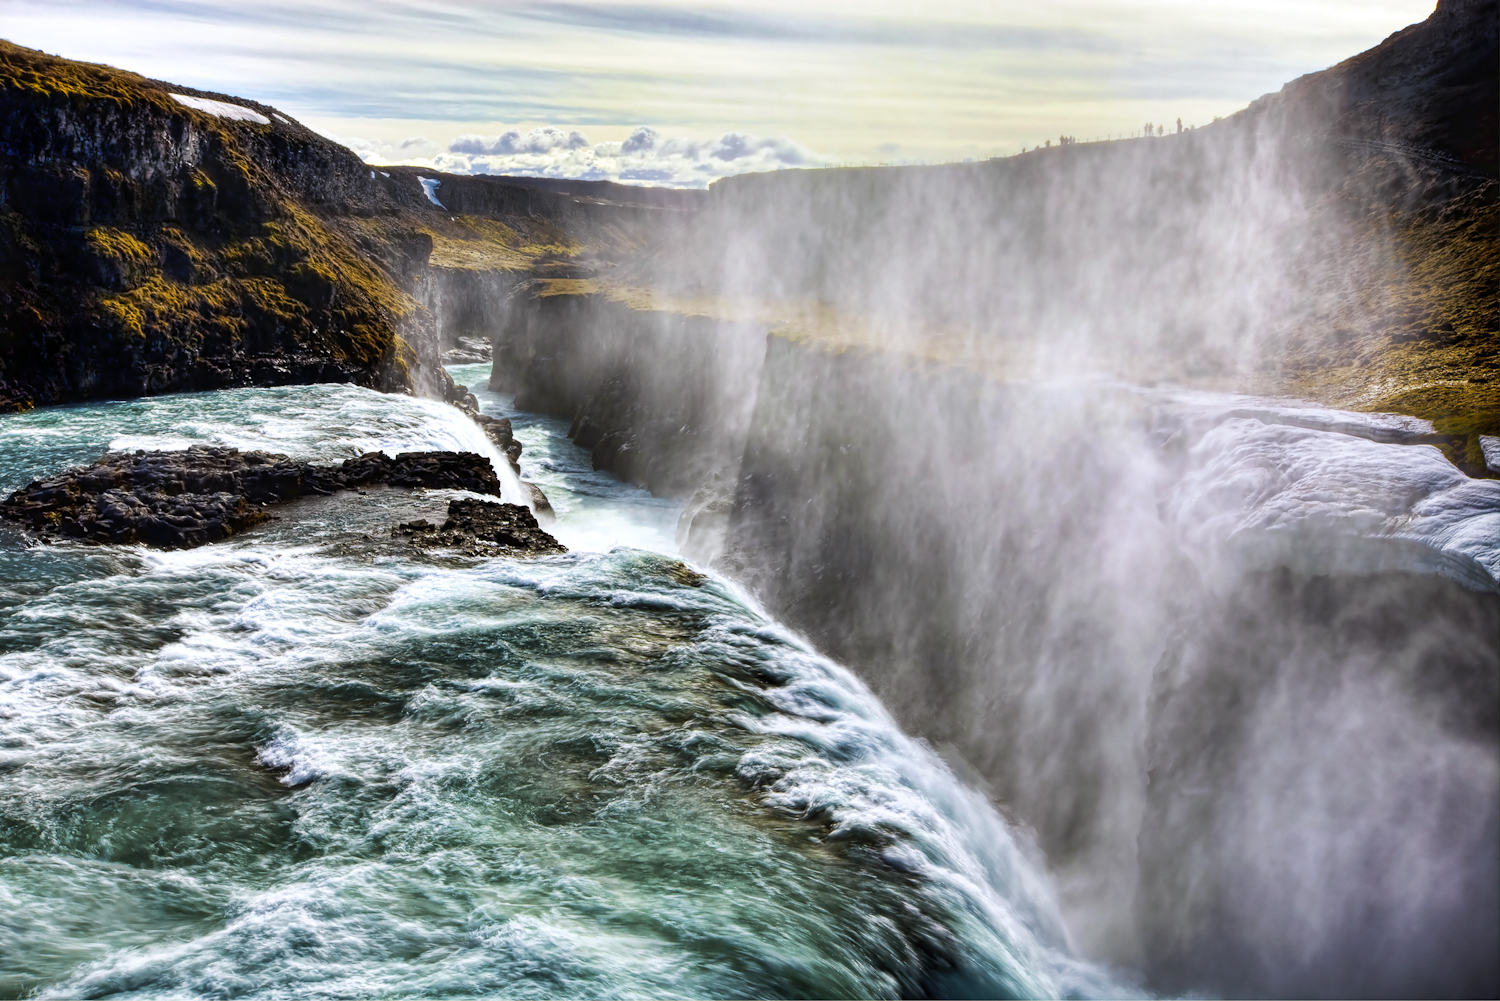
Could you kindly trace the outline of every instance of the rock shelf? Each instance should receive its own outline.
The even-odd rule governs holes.
[[[541,528],[531,511],[523,506],[472,499],[455,499],[449,503],[447,519],[440,527],[420,518],[397,526],[391,530],[392,537],[407,537],[412,544],[424,548],[455,548],[471,555],[485,555],[495,548],[538,554],[553,552],[566,552],[565,548]]]
[[[489,458],[470,452],[411,452],[391,457],[379,452],[366,453],[335,466],[304,463],[281,454],[208,446],[195,446],[179,451],[109,452],[90,465],[75,468],[29,484],[0,503],[0,518],[26,525],[48,543],[59,537],[81,538],[102,543],[138,543],[160,548],[190,548],[224,539],[268,519],[270,506],[299,497],[381,484],[402,488],[458,489],[499,496],[501,487]],[[501,522],[510,527],[507,549],[554,553],[562,548],[536,525],[528,510],[511,505],[488,505],[506,510],[505,518],[477,510],[442,530],[500,542]]]

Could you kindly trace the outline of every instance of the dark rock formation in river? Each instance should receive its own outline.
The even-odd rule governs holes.
[[[220,447],[196,446],[177,452],[147,451],[108,453],[90,466],[75,468],[21,488],[0,504],[0,518],[27,525],[47,541],[56,535],[112,543],[138,543],[164,548],[189,548],[224,539],[265,520],[268,506],[296,498],[379,484],[402,488],[457,489],[500,496],[500,484],[488,457],[466,452],[366,453],[335,466],[308,464],[277,454]],[[555,552],[558,544],[538,528],[527,509],[505,504],[505,520],[462,505],[452,530],[500,542],[495,533],[511,525],[510,548]]]
[[[504,552],[522,552],[535,555],[565,552],[565,548],[541,528],[530,510],[524,506],[467,499],[450,501],[447,518],[440,527],[421,519],[397,525],[390,531],[393,537],[407,537],[413,545],[425,548],[455,549],[470,555],[492,555],[498,550]]]
[[[486,436],[507,458],[513,469],[520,473],[519,458],[523,450],[522,444],[514,438],[511,421],[507,418],[496,418],[481,414],[476,411],[472,416]]]

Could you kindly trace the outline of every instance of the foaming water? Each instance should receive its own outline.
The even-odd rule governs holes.
[[[67,466],[89,462],[107,450],[181,449],[197,443],[281,452],[306,461],[335,462],[369,451],[450,450],[475,452],[490,458],[501,481],[504,500],[523,504],[524,495],[514,471],[480,429],[456,409],[436,401],[380,393],[347,384],[229,390],[46,409],[7,417],[0,425],[0,489],[11,491],[33,477]]]
[[[524,445],[520,461],[522,477],[541,486],[560,518],[550,529],[567,547],[589,551],[605,551],[620,544],[671,555],[679,555],[675,535],[682,504],[652,496],[648,491],[623,483],[611,474],[592,469],[592,452],[575,445],[568,439],[569,421],[516,410],[511,396],[486,389],[492,365],[481,363],[447,368],[456,383],[468,385],[486,415],[510,418],[516,439]]]
[[[722,582],[644,549],[607,545],[608,494],[534,423],[516,421],[536,478],[600,550],[529,560],[432,556],[370,546],[399,491],[318,499],[230,542],[181,553],[76,544],[33,548],[15,534],[0,539],[0,966],[0,993],[9,996],[662,996],[979,997],[1119,994],[1121,988],[1072,958],[1045,880],[987,801],[962,785],[924,745],[906,738],[855,677],[755,611]],[[3,489],[124,440],[137,448],[207,440],[325,459],[373,447],[432,447],[452,430],[444,414],[346,386],[250,390],[52,411],[0,420]],[[626,535],[649,537],[672,513],[636,497],[617,518]]]

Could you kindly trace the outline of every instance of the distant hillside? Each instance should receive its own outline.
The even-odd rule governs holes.
[[[1335,67],[1300,78],[1225,120],[1183,134],[1055,147],[973,165],[792,171],[744,175],[718,181],[694,220],[590,290],[645,309],[763,320],[789,335],[836,347],[864,346],[981,368],[1002,379],[1087,373],[1229,391],[1294,395],[1345,408],[1396,411],[1432,419],[1451,440],[1444,450],[1471,473],[1486,475],[1477,435],[1500,434],[1500,255],[1496,142],[1500,89],[1496,2],[1444,0],[1430,17]]]
[[[1444,0],[1429,19],[1330,69],[1300,78],[1227,120],[1179,136],[1064,146],[972,165],[784,171],[723,179],[704,194],[568,179],[444,175],[409,167],[373,168],[268,106],[0,44],[0,408],[245,384],[339,379],[439,396],[449,391],[437,357],[458,335],[492,338],[527,297],[605,298],[644,314],[746,320],[832,347],[864,346],[966,365],[1006,378],[1062,368],[1212,388],[1297,395],[1348,408],[1401,411],[1436,420],[1455,461],[1482,474],[1477,434],[1500,432],[1497,173],[1497,7],[1493,0]]]

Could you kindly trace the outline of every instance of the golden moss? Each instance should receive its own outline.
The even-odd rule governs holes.
[[[74,100],[103,100],[124,108],[148,105],[167,113],[192,119],[199,125],[221,134],[226,132],[226,120],[210,113],[190,108],[174,100],[162,86],[138,74],[101,64],[84,63],[62,58],[0,40],[0,88],[19,90],[43,97],[64,97]],[[235,121],[234,127],[270,128],[247,122]]]
[[[303,303],[288,295],[283,285],[276,280],[264,277],[243,279],[236,283],[243,294],[246,302],[258,310],[283,322],[291,322],[299,320],[306,316],[307,308]]]
[[[430,264],[440,267],[469,270],[524,271],[532,268],[545,258],[568,258],[584,250],[583,245],[553,223],[539,218],[518,219],[508,222],[482,216],[464,215],[435,220],[424,220],[417,230],[433,238],[433,249]]]
[[[385,271],[351,247],[348,240],[333,232],[319,219],[299,206],[288,204],[289,219],[278,225],[279,237],[304,255],[311,265],[337,283],[341,296],[348,296],[356,303],[384,311],[393,319],[410,315],[420,308],[417,302],[397,285]]]
[[[1457,465],[1473,473],[1485,470],[1485,462],[1479,437],[1500,435],[1500,383],[1481,376],[1479,379],[1433,383],[1411,387],[1373,401],[1368,410],[1410,414],[1432,421],[1437,433],[1452,437],[1452,441],[1438,445]]]
[[[199,342],[208,332],[235,339],[243,333],[242,303],[248,301],[272,308],[285,306],[292,301],[276,294],[280,287],[271,282],[238,282],[226,280],[204,285],[184,286],[154,275],[139,287],[123,293],[103,296],[99,305],[129,336],[140,337],[173,333]]]
[[[1337,344],[1322,343],[1299,360],[1283,390],[1333,406],[1364,411],[1405,413],[1433,421],[1436,430],[1451,439],[1440,446],[1458,466],[1477,476],[1485,471],[1478,435],[1500,433],[1500,209],[1480,190],[1445,205],[1441,212],[1387,218],[1369,236],[1370,245],[1389,249],[1388,265],[1370,269],[1359,292],[1378,325],[1349,331]]]
[[[333,290],[335,312],[341,319],[318,347],[334,356],[364,364],[376,363],[394,351],[395,324],[421,309],[381,268],[354,250],[345,236],[329,229],[325,223],[296,205],[286,205],[287,216],[261,225],[259,235],[226,246],[220,255],[226,264],[245,276],[245,284],[255,290],[254,304],[267,313],[287,321],[304,319],[307,307],[289,295],[279,283],[253,280],[248,276],[282,275],[302,289],[329,287]]]
[[[151,262],[155,256],[151,249],[131,234],[122,230],[106,227],[95,227],[86,234],[86,241],[93,252],[100,257],[132,266],[141,266]]]
[[[420,304],[397,284],[398,279],[355,247],[349,217],[320,218],[291,198],[274,168],[250,153],[249,137],[268,127],[228,120],[181,105],[162,85],[110,67],[81,64],[0,42],[0,87],[72,102],[80,112],[103,113],[94,101],[189,121],[215,138],[211,160],[188,176],[188,192],[200,206],[225,205],[226,192],[255,199],[256,214],[272,216],[269,222],[245,224],[234,211],[221,216],[210,232],[188,234],[171,224],[145,232],[99,227],[85,234],[86,245],[98,264],[95,278],[110,286],[135,286],[126,291],[89,291],[80,305],[128,340],[165,338],[188,358],[203,349],[222,359],[253,329],[255,351],[289,349],[355,362],[372,375],[385,371],[392,386],[408,383],[416,355],[397,337],[398,325],[423,313]],[[501,225],[485,223],[471,238],[497,246],[524,245],[523,236]],[[411,222],[387,220],[386,240],[410,239]],[[38,327],[57,330],[67,321],[50,306]],[[20,230],[7,244],[25,245],[26,232]],[[114,174],[114,189],[124,189],[127,179]]]
[[[166,109],[173,103],[165,92],[142,76],[105,65],[82,63],[51,56],[43,52],[0,41],[0,87],[17,89],[45,96],[59,95],[68,97],[107,100],[125,108],[144,102]]]
[[[390,354],[387,359],[390,370],[389,376],[394,376],[393,381],[400,386],[409,387],[413,385],[412,369],[418,364],[417,354],[404,338],[397,335],[392,341]]]

